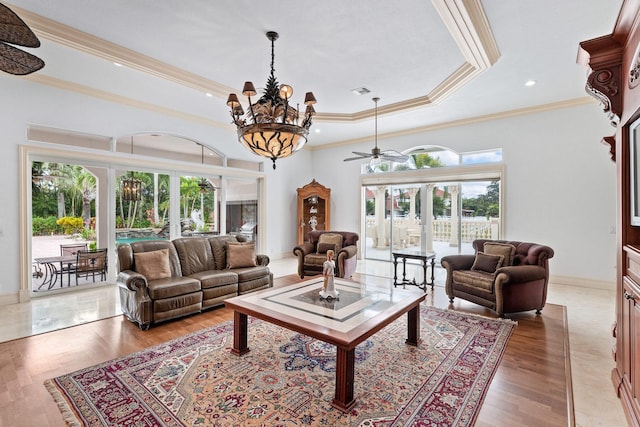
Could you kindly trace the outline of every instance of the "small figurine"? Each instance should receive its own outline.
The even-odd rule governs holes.
[[[335,263],[333,260],[334,250],[327,250],[327,259],[323,265],[323,274],[324,278],[323,283],[323,289],[319,292],[321,299],[338,299],[339,292],[335,288],[334,282],[335,268]]]
[[[309,224],[311,227],[312,231],[316,231],[316,227],[318,223],[317,221],[317,217],[316,216],[312,216],[309,220]]]

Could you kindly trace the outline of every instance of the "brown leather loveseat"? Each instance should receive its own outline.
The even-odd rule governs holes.
[[[118,270],[117,283],[120,290],[121,308],[126,317],[144,329],[155,323],[199,312],[204,309],[220,305],[228,298],[273,286],[273,276],[268,267],[269,259],[266,255],[255,255],[254,244],[245,242],[244,236],[221,236],[181,238],[170,241],[164,240],[142,241],[118,245]]]
[[[334,259],[336,266],[336,277],[346,278],[350,278],[356,269],[357,261],[357,242],[359,238],[358,234],[353,232],[337,231],[312,231],[308,233],[306,242],[293,248],[293,253],[297,256],[298,262],[298,274],[301,279],[306,275],[315,275],[322,274],[323,268],[323,264],[326,260],[326,253],[329,248],[335,251]]]
[[[473,242],[476,255],[452,255],[443,257],[440,262],[447,272],[445,289],[451,303],[457,297],[485,306],[493,310],[501,317],[506,313],[510,313],[534,310],[539,314],[546,302],[549,273],[548,260],[554,256],[554,251],[548,246],[532,243],[513,241],[480,239]]]

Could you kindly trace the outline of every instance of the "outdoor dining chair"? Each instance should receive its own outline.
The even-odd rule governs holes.
[[[78,284],[78,278],[84,276],[84,278],[88,280],[90,275],[93,282],[97,281],[95,280],[97,275],[102,282],[106,280],[108,262],[107,257],[107,248],[86,251],[88,250],[78,250],[76,262],[72,267],[74,270],[76,278],[76,287]]]

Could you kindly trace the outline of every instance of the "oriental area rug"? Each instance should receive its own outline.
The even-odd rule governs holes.
[[[346,414],[330,406],[335,390],[335,347],[266,322],[249,317],[249,353],[239,357],[230,353],[233,343],[233,322],[228,322],[98,365],[45,381],[69,426],[365,426],[376,427],[399,426],[473,426],[489,385],[501,359],[507,342],[516,324],[510,320],[493,319],[421,306],[420,325],[422,341],[418,347],[406,345],[407,321],[405,315],[375,334],[356,348],[355,387],[356,406]]]

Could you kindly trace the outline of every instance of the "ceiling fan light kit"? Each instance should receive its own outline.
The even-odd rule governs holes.
[[[378,133],[377,129],[378,125],[377,121],[378,117],[378,109],[377,109],[379,97],[372,98],[375,104],[375,121],[374,144],[374,148],[372,148],[370,153],[359,152],[353,151],[352,153],[358,157],[352,157],[344,159],[344,161],[349,161],[365,159],[370,159],[370,165],[375,166],[379,164],[383,161],[389,161],[399,163],[405,163],[410,157],[395,150],[381,150],[378,146],[377,141]]]
[[[246,115],[236,94],[230,94],[227,101],[233,121],[237,128],[238,139],[246,148],[255,154],[272,159],[274,170],[276,159],[290,156],[302,148],[307,143],[307,137],[315,111],[313,105],[317,102],[312,92],[306,92],[304,103],[306,106],[304,118],[299,125],[299,110],[289,105],[293,90],[291,86],[285,84],[279,85],[274,74],[274,43],[279,37],[278,32],[270,31],[265,34],[271,42],[271,73],[262,97],[253,104],[250,98],[258,94],[252,82],[245,82],[242,94],[248,97],[249,109]]]

